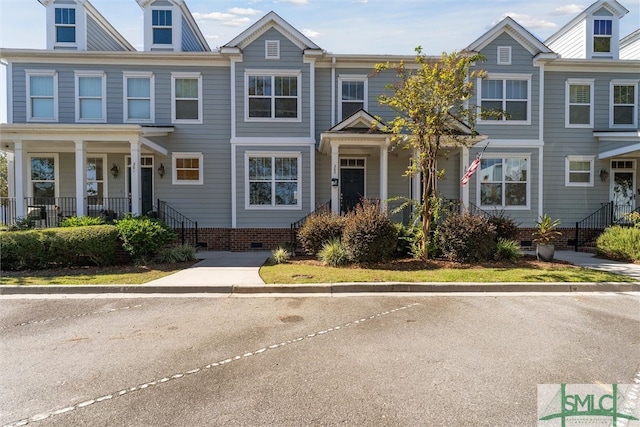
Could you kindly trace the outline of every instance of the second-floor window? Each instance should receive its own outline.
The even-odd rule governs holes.
[[[359,110],[367,108],[366,102],[367,86],[367,81],[366,76],[340,76],[339,81],[340,98],[339,113],[340,120],[343,120]]]
[[[76,43],[76,23],[75,8],[55,8],[55,37],[56,43]]]
[[[152,29],[153,45],[170,45],[173,43],[172,38],[172,10],[163,10],[159,9],[157,10],[152,10]]]
[[[288,120],[299,121],[301,116],[300,109],[300,72],[292,73],[280,73],[271,75],[263,74],[247,74],[246,79],[246,87],[245,118],[248,120]]]
[[[503,77],[496,75],[490,75],[485,79],[479,79],[478,83],[481,101],[482,115],[482,121],[496,121],[505,123],[522,124],[528,124],[530,121],[530,111],[531,107],[530,88],[531,76],[510,75]]]
[[[593,96],[594,80],[577,80],[569,79],[566,85],[566,112],[565,127],[593,127]]]
[[[612,19],[595,19],[593,25],[593,53],[611,53],[612,27]]]
[[[611,127],[637,127],[637,117],[638,113],[637,106],[637,95],[638,81],[613,81],[611,84],[611,100],[610,121]]]
[[[106,121],[106,99],[105,95],[106,87],[106,75],[102,72],[76,72],[76,121],[102,122]]]
[[[53,71],[41,71],[26,71],[27,81],[27,121],[57,121],[58,116],[57,99],[57,73]]]
[[[125,97],[124,104],[124,122],[152,122],[154,119],[154,98],[153,94],[154,88],[154,77],[152,73],[125,73],[124,78]]]
[[[172,122],[177,123],[181,122],[188,123],[202,123],[202,77],[200,73],[172,73]]]

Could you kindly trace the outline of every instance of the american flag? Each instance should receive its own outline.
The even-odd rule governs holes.
[[[481,154],[477,156],[476,156],[475,160],[470,164],[461,180],[461,186],[464,187],[470,180],[473,174],[475,173],[479,166],[482,155]]]

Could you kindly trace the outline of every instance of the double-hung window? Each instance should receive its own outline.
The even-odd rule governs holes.
[[[75,8],[69,8],[55,7],[55,39],[56,43],[65,44],[76,44],[76,12]]]
[[[637,127],[638,105],[638,81],[614,80],[610,86],[611,97],[610,104],[610,123],[611,127]]]
[[[479,192],[478,196],[481,207],[492,208],[528,208],[529,204],[530,183],[529,178],[529,157],[515,156],[505,156],[501,158],[482,157],[480,164],[480,169],[478,173]]]
[[[185,152],[174,152],[172,155],[172,160],[174,172],[173,174],[172,183],[176,185],[203,185],[203,153]]]
[[[594,156],[567,156],[565,160],[565,186],[585,186],[592,187],[594,184]]]
[[[172,73],[172,123],[202,123],[202,75],[199,73]]]
[[[611,53],[612,31],[612,19],[595,19],[593,22],[593,54],[607,54]]]
[[[594,107],[593,99],[594,95],[594,80],[569,79],[566,83],[565,118],[565,125],[567,128],[574,127],[584,127],[588,128],[593,127]]]
[[[86,187],[88,200],[90,205],[96,205],[101,206],[106,193],[105,184],[105,174],[106,156],[91,156],[86,158]]]
[[[106,76],[104,72],[100,71],[87,71],[85,72],[75,72],[76,88],[76,121],[81,122],[106,122]]]
[[[154,45],[172,45],[173,41],[172,33],[173,29],[172,18],[172,10],[154,9],[152,12],[152,37]]]
[[[154,122],[154,78],[153,73],[124,73],[124,88],[125,92],[124,105],[124,122],[129,123],[150,122]]]
[[[30,179],[29,196],[35,198],[34,202],[38,204],[44,204],[51,205],[55,204],[55,198],[58,194],[57,179],[57,167],[58,159],[57,154],[42,154],[30,157]]]
[[[478,80],[481,108],[482,112],[481,117],[482,121],[490,121],[515,124],[530,124],[531,102],[531,75],[506,75],[490,74],[487,78]]]
[[[285,121],[301,121],[301,104],[300,99],[301,75],[300,71],[271,73],[255,71],[257,72],[247,72],[245,80],[245,120],[250,121],[280,120]]]
[[[339,97],[340,101],[338,115],[342,121],[360,109],[367,109],[367,76],[341,75],[339,78]]]
[[[301,153],[245,153],[246,182],[246,208],[288,208],[301,209],[301,201],[300,187],[301,183],[300,172]]]
[[[58,121],[58,92],[57,73],[54,71],[44,71],[38,70],[36,71],[26,70],[27,84],[27,121]]]

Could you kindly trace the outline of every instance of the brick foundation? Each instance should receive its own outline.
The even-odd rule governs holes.
[[[206,250],[242,252],[247,251],[272,250],[289,243],[291,238],[291,232],[289,228],[275,228],[271,229],[261,228],[239,228],[235,229],[217,228],[200,228],[198,231],[198,243],[202,243],[206,244]]]
[[[554,244],[555,249],[562,250],[574,249],[573,244],[569,244],[569,240],[575,240],[575,228],[558,228],[557,231],[563,234],[558,237]],[[519,228],[516,240],[521,242],[522,247],[525,249],[530,248],[535,250],[535,243],[533,243],[533,234],[536,230],[536,228]]]

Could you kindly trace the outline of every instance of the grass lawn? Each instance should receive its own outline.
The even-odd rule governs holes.
[[[546,263],[538,261],[534,258],[526,257],[514,264],[504,263],[485,263],[470,265],[435,260],[426,262],[410,259],[405,259],[363,267],[359,266],[351,266],[339,268],[325,266],[313,259],[294,259],[285,264],[263,266],[260,271],[260,275],[267,284],[275,283],[290,284],[356,282],[634,282],[632,278],[611,273],[578,267],[573,265],[559,262]]]

